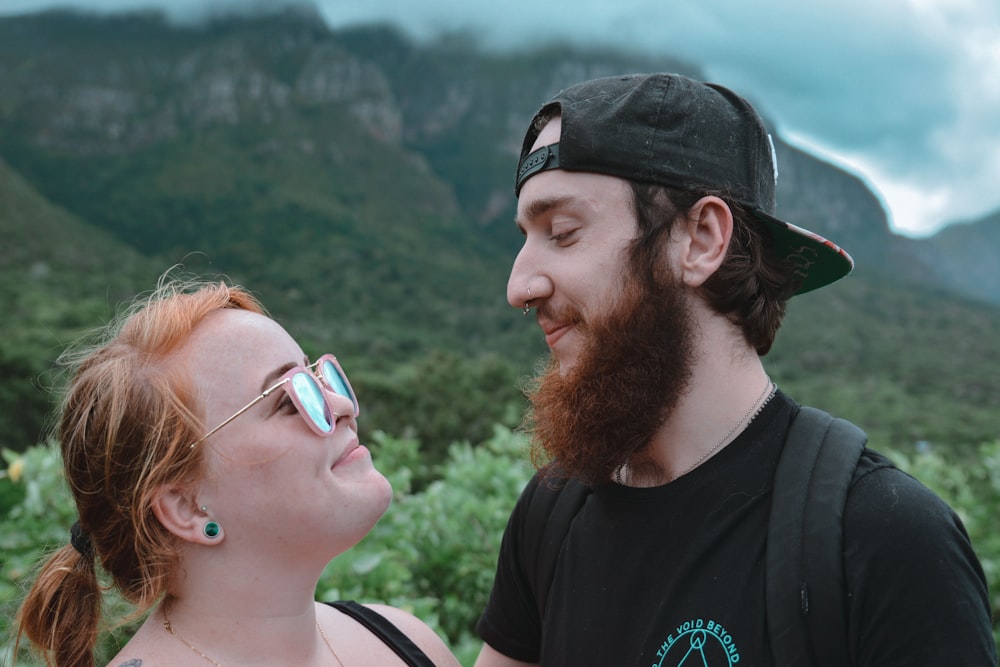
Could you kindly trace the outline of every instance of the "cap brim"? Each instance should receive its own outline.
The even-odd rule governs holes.
[[[801,280],[794,294],[802,294],[835,282],[850,273],[854,266],[854,261],[847,252],[834,243],[810,231],[778,219],[758,209],[755,214],[768,224],[773,236],[776,252],[794,267],[796,276]]]

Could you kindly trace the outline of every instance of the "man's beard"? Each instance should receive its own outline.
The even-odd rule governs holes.
[[[583,350],[568,371],[562,372],[557,361],[550,359],[541,375],[535,379],[527,394],[531,404],[525,425],[532,438],[532,459],[550,476],[558,478],[573,477],[592,484],[608,481],[616,468],[627,460],[635,473],[658,473],[654,463],[642,454],[656,432],[669,417],[686,390],[693,366],[694,321],[688,307],[686,289],[673,275],[660,278],[628,280],[619,303],[606,314],[586,323],[577,311],[555,313],[557,321],[576,323],[576,331],[585,337]]]

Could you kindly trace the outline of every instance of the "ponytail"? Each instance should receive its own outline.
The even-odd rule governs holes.
[[[94,667],[93,649],[97,641],[101,610],[101,589],[98,581],[93,557],[82,554],[77,548],[67,545],[55,552],[42,567],[17,614],[18,631],[14,649],[15,657],[22,633],[41,650],[48,665],[58,667]]]

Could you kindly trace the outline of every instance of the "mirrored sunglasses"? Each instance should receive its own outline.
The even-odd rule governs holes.
[[[281,389],[287,392],[292,402],[309,427],[317,434],[323,436],[331,435],[335,431],[337,419],[345,415],[336,413],[330,397],[324,388],[351,401],[353,408],[353,417],[358,418],[360,411],[359,403],[347,377],[336,358],[331,354],[326,354],[308,366],[297,366],[289,370],[271,386],[245,406],[189,446],[193,448],[244,413],[277,390]]]

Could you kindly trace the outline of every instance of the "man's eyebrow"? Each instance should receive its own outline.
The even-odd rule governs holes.
[[[522,221],[536,219],[556,209],[563,208],[574,208],[578,206],[578,198],[571,196],[551,196],[553,197],[539,198],[534,200],[527,206],[522,215],[520,215],[514,220],[517,227],[523,230]]]

